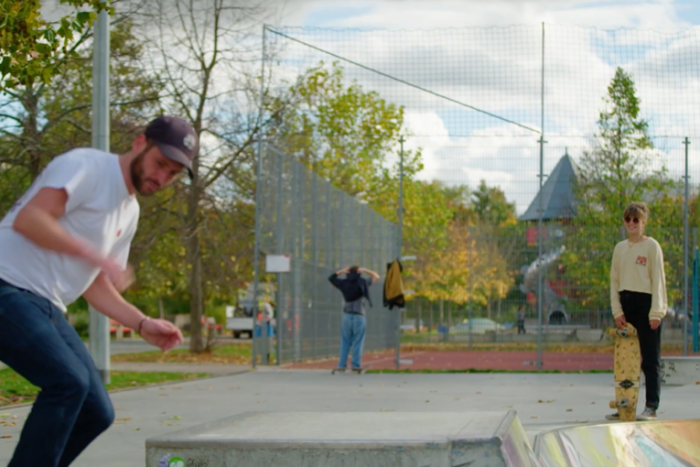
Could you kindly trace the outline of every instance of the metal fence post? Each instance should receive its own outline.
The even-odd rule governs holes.
[[[688,283],[689,251],[689,166],[688,153],[690,142],[688,137],[685,137],[684,143],[685,149],[685,162],[684,185],[684,256],[683,260],[684,270],[683,280],[684,300],[683,298],[685,317],[683,324],[683,352],[686,357],[688,354],[688,303],[689,285]]]
[[[257,314],[257,301],[260,271],[259,271],[260,237],[260,228],[261,198],[263,145],[262,131],[261,127],[264,110],[264,86],[266,51],[266,37],[267,25],[263,25],[262,38],[262,51],[259,105],[258,124],[260,133],[258,136],[256,170],[255,211],[255,218],[254,251],[253,255],[254,261],[254,276],[253,293],[254,313]],[[256,364],[256,345],[255,330],[256,316],[253,317],[252,346],[252,367],[255,368]]]
[[[543,21],[542,26],[542,59],[541,82],[541,132],[539,142],[540,147],[539,170],[539,190],[538,195],[539,199],[538,216],[538,262],[541,262],[543,253],[543,199],[542,190],[544,182],[544,173],[543,169],[544,163],[544,145],[546,141],[544,139],[544,94],[545,64],[545,26]],[[541,371],[543,367],[542,352],[542,332],[543,310],[543,285],[542,268],[540,263],[538,270],[538,294],[537,298],[538,308],[538,339],[537,362],[537,369]]]

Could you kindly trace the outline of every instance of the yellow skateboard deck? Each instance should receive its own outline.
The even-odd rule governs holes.
[[[615,338],[614,363],[615,400],[610,402],[610,408],[617,409],[621,421],[635,421],[639,390],[641,367],[641,358],[637,330],[629,322],[622,330],[615,328],[610,331],[610,335]]]

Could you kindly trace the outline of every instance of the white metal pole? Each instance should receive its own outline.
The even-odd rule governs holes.
[[[103,151],[110,151],[109,73],[110,51],[110,39],[109,35],[110,21],[107,11],[102,10],[98,15],[98,20],[95,24],[94,37],[93,64],[92,132],[92,146]],[[108,384],[110,380],[110,345],[109,322],[108,317],[89,307],[89,349],[104,383]]]

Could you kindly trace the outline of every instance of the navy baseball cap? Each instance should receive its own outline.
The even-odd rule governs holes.
[[[198,150],[198,138],[191,124],[182,118],[171,116],[161,116],[150,122],[145,131],[145,136],[153,141],[164,155],[168,158],[185,166],[188,170],[190,178],[193,178],[192,165],[192,161],[196,155]]]

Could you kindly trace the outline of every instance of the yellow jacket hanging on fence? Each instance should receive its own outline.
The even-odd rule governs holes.
[[[397,259],[387,265],[387,273],[384,286],[383,303],[385,307],[389,307],[389,309],[396,307],[403,308],[405,305],[405,300],[401,273],[403,268],[399,260]]]

